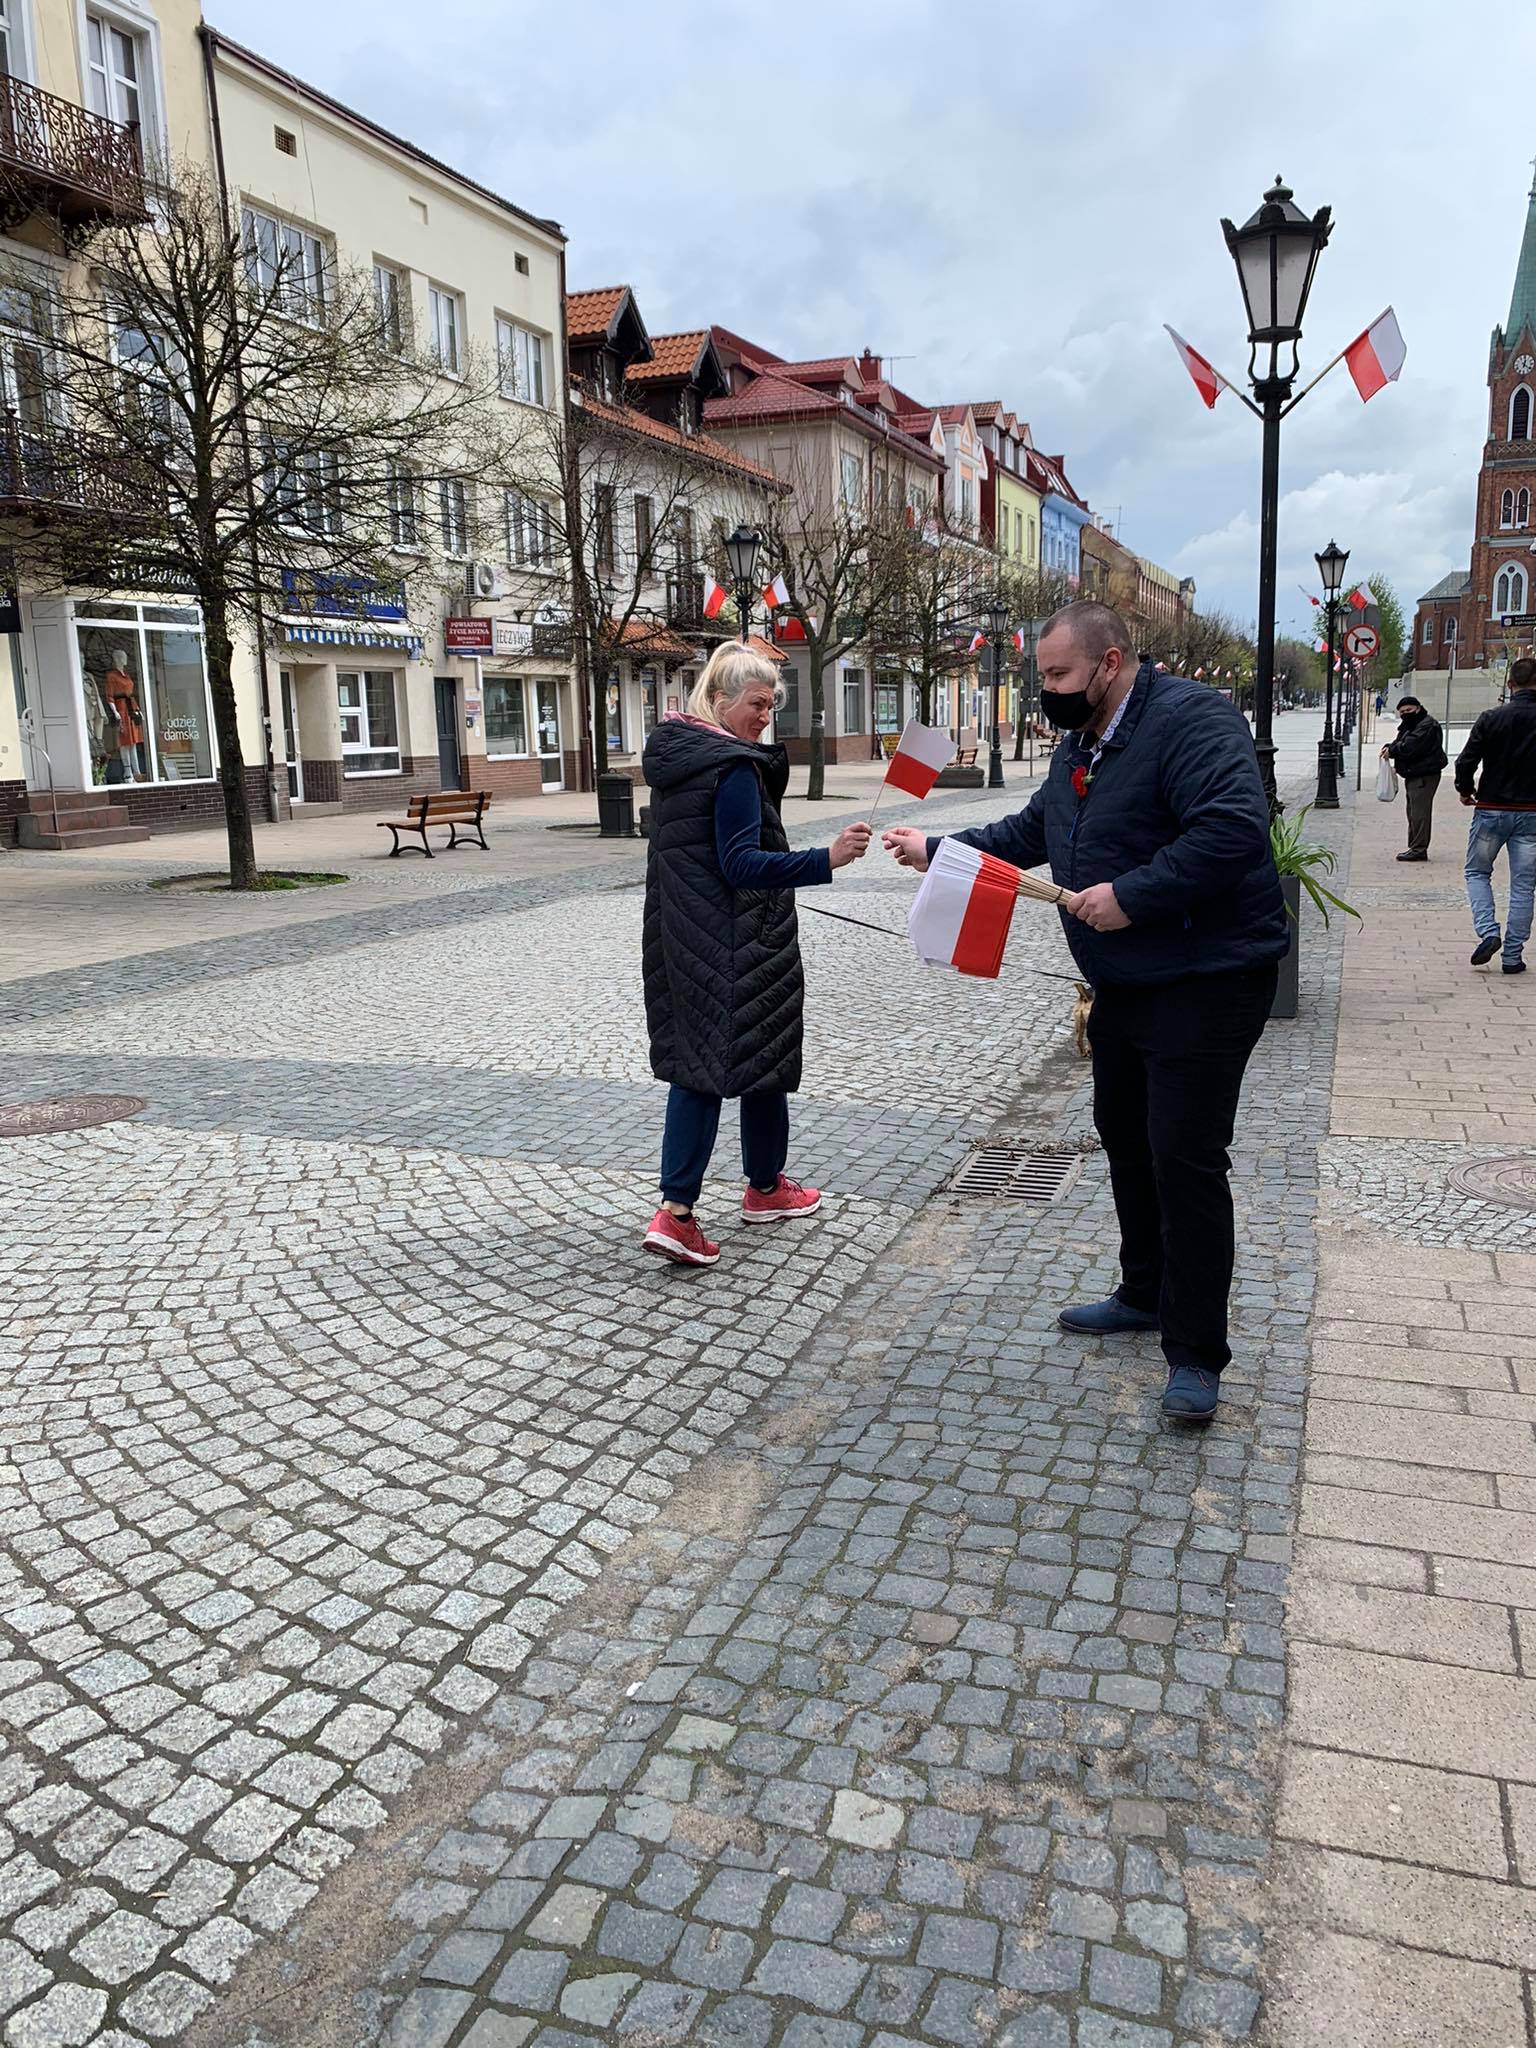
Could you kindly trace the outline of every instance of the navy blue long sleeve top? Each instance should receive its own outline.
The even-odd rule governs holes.
[[[717,785],[714,814],[717,859],[727,884],[734,889],[783,889],[831,883],[833,872],[828,851],[823,848],[786,852],[764,850],[761,845],[762,814],[760,785],[755,770],[746,762],[737,762],[722,775]]]

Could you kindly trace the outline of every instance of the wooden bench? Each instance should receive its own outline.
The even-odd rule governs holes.
[[[455,850],[459,844],[473,845],[476,841],[459,837],[461,831],[474,831],[481,850],[489,850],[483,831],[483,817],[490,800],[487,792],[438,791],[423,794],[408,800],[408,817],[403,821],[377,820],[378,829],[389,829],[393,836],[390,858],[398,857],[402,850],[400,834],[409,833],[420,835],[421,849],[430,860],[434,855],[426,837],[429,825],[448,824],[450,836],[446,850]]]

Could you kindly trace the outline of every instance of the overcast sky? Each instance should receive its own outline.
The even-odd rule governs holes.
[[[1536,71],[1536,9],[1497,10],[1497,75],[1512,84],[1502,113],[1488,37],[1430,0],[1289,0],[1284,8],[1211,7],[1208,0],[1081,0],[1062,10],[1023,0],[789,0],[748,13],[697,0],[587,0],[583,7],[446,0],[205,0],[213,24],[566,230],[571,287],[630,282],[652,334],[719,321],[792,358],[876,349],[900,383],[928,403],[1001,397],[1132,547],[1197,580],[1200,604],[1255,614],[1259,424],[1229,394],[1205,412],[1161,328],[1168,320],[1235,380],[1247,364],[1240,296],[1218,219],[1244,220],[1280,170],[1308,212],[1329,203],[1337,223],[1318,270],[1302,345],[1306,375],[1393,302],[1408,346],[1403,378],[1363,407],[1342,365],[1295,413],[1282,438],[1280,629],[1307,625],[1314,552],[1335,536],[1358,571],[1388,573],[1406,602],[1468,557],[1491,327],[1506,316],[1536,148],[1536,117],[1521,124],[1513,83]]]

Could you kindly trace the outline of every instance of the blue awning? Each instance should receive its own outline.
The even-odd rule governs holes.
[[[281,617],[277,622],[283,638],[291,643],[332,645],[346,647],[388,647],[404,652],[412,659],[422,659],[425,644],[422,636],[407,628],[392,628],[368,624],[320,624]]]

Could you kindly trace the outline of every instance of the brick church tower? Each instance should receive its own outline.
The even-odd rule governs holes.
[[[1477,495],[1475,526],[1469,571],[1446,576],[1419,600],[1414,623],[1414,664],[1417,672],[1501,668],[1517,654],[1531,652],[1536,633],[1536,186],[1533,182],[1507,321],[1492,332],[1488,363],[1489,414]]]

